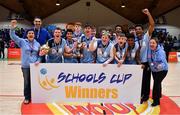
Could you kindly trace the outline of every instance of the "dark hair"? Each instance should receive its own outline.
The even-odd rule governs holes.
[[[56,27],[53,31],[54,34],[55,30],[60,30],[62,33],[62,29],[60,27]]]
[[[63,30],[59,27],[56,27],[55,30],[61,30],[61,31]]]
[[[128,33],[126,35],[127,39],[133,38],[134,40],[134,34]]]
[[[92,29],[98,29],[94,26],[92,26]]]
[[[117,37],[125,37],[127,36],[123,33],[117,33]]]
[[[134,29],[135,29],[135,26],[131,26],[130,25],[129,30]]]
[[[122,29],[122,26],[120,25],[116,25],[115,28],[117,27],[121,27]]]
[[[77,25],[82,26],[82,23],[80,22],[75,22],[74,25]]]
[[[42,20],[40,16],[36,16],[35,15],[34,20],[36,19],[38,19]]]
[[[70,22],[66,24],[66,26],[69,25],[73,25],[74,27],[75,23],[71,22]]]
[[[66,36],[68,32],[74,33],[73,32],[73,30],[71,29],[67,29],[65,33]]]
[[[92,26],[89,24],[87,24],[83,27],[85,28],[90,27],[92,30]]]
[[[26,31],[26,35],[29,31],[33,31],[34,33],[34,29],[27,29]]]
[[[26,38],[29,31],[33,31],[35,33],[34,29],[30,28],[32,29],[27,29],[25,32],[25,36],[24,37]]]
[[[138,24],[134,26],[136,27],[134,28],[139,27],[141,27],[143,31],[144,29],[142,25],[143,24]]]

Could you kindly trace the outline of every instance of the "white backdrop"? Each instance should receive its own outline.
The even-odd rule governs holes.
[[[120,102],[129,103],[139,103],[140,101],[141,88],[142,74],[142,68],[138,65],[122,65],[119,69],[116,64],[111,64],[103,68],[101,64],[41,64],[37,66],[31,63],[31,80],[32,102],[35,103],[59,102],[101,102],[116,103]],[[80,78],[78,80],[75,78]],[[72,76],[74,73],[74,77]],[[92,91],[96,90],[96,92]]]

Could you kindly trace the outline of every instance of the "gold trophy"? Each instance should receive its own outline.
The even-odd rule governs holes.
[[[50,49],[50,47],[46,44],[45,44],[41,46],[40,49],[40,54],[44,55],[48,54],[48,53]]]
[[[76,54],[79,58],[81,54],[82,43],[78,42],[77,47]]]

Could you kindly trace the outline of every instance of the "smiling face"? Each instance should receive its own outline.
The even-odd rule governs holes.
[[[115,29],[115,30],[117,33],[121,33],[122,31],[122,30],[121,26],[117,26]]]
[[[135,29],[136,35],[139,37],[141,37],[143,33],[143,28],[141,26],[137,26]]]
[[[33,41],[34,39],[34,35],[35,37],[34,32],[35,31],[28,31],[27,36],[27,37],[29,41]]]
[[[42,24],[42,20],[38,18],[35,18],[34,20],[34,24],[35,28],[40,28]]]
[[[155,39],[151,39],[150,42],[150,49],[152,50],[156,50],[157,48],[158,43],[157,42]]]
[[[73,33],[71,32],[67,32],[66,37],[68,40],[71,40],[73,36]]]

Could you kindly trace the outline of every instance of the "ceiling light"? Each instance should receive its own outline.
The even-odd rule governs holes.
[[[57,6],[61,5],[60,4],[59,0],[57,0],[56,5]]]
[[[126,7],[124,3],[122,3],[121,7],[124,8]]]

